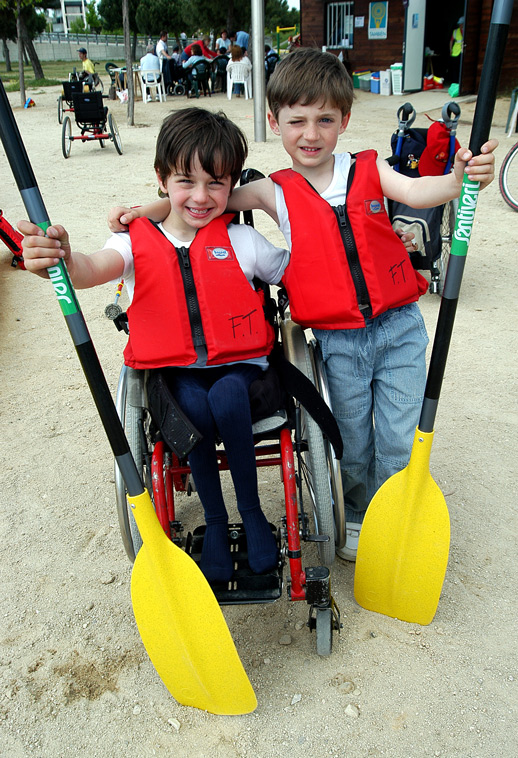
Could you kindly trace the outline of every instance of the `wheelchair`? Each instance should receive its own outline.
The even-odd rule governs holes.
[[[257,468],[275,467],[280,471],[284,494],[285,511],[277,525],[270,525],[277,540],[280,558],[277,569],[262,575],[253,574],[247,564],[246,534],[241,523],[229,523],[228,538],[234,561],[234,573],[229,583],[212,583],[212,588],[219,603],[223,605],[275,602],[283,593],[285,566],[290,567],[286,587],[290,601],[307,601],[309,608],[308,628],[316,633],[316,651],[319,656],[331,655],[333,632],[341,629],[340,613],[331,593],[330,570],[335,559],[335,550],[345,545],[345,512],[339,460],[342,444],[339,430],[330,410],[329,391],[321,353],[315,340],[307,341],[303,329],[289,318],[286,293],[281,289],[276,304],[265,285],[266,311],[275,327],[277,339],[270,357],[270,370],[275,369],[285,391],[283,401],[263,412],[259,420],[252,418]],[[194,494],[195,486],[186,455],[168,446],[150,411],[147,393],[148,372],[123,366],[117,387],[116,406],[140,475],[152,498],[158,519],[167,536],[199,564],[205,526],[196,527],[185,535],[174,493]],[[134,561],[142,543],[138,528],[127,502],[125,483],[115,464],[115,484],[118,519],[124,547],[130,561]],[[304,567],[302,561],[302,543],[316,543],[319,566]],[[217,451],[220,472],[229,468],[224,450],[220,444]],[[251,168],[243,173],[241,184],[263,176]],[[127,331],[127,316],[121,313],[114,321],[118,329]],[[252,224],[252,213],[244,213],[244,222]]]
[[[276,467],[280,469],[284,490],[285,512],[278,526],[271,525],[279,547],[280,561],[277,570],[261,575],[254,575],[247,566],[246,536],[241,523],[229,523],[228,537],[235,568],[231,582],[210,584],[218,601],[222,605],[275,602],[282,594],[284,566],[289,564],[288,596],[291,601],[305,600],[310,605],[308,627],[316,632],[316,652],[326,657],[332,652],[332,632],[341,628],[339,610],[331,594],[330,572],[335,556],[335,548],[345,545],[345,514],[339,464],[329,440],[305,407],[293,397],[287,397],[286,402],[269,416],[253,424],[257,468]],[[140,474],[152,497],[157,515],[166,535],[196,561],[200,562],[205,526],[200,526],[185,535],[175,500],[175,493],[194,494],[195,488],[187,458],[180,458],[167,445],[149,410],[146,390],[147,372],[123,366],[117,387],[116,406]],[[302,328],[286,317],[280,323],[283,351],[291,366],[296,368],[312,382],[323,400],[329,399],[327,383],[319,350],[314,340],[307,342]],[[118,519],[124,547],[129,558],[133,562],[143,542],[127,502],[125,484],[115,465],[115,484]],[[320,565],[303,568],[301,543],[316,542]],[[220,446],[217,453],[220,471],[229,470],[225,452]],[[312,520],[306,509],[307,498],[311,506]]]
[[[76,123],[81,131],[81,135],[73,136],[71,119],[68,115],[64,117],[62,129],[62,151],[66,160],[70,155],[72,142],[76,140],[83,142],[92,141],[98,141],[102,149],[108,140],[112,141],[119,156],[123,153],[122,144],[117,125],[115,119],[103,102],[103,96],[101,92],[72,94],[73,111]]]
[[[57,102],[58,106],[58,123],[63,124],[64,113],[74,112],[73,99],[73,94],[81,94],[83,91],[83,83],[78,81],[72,81],[68,80],[66,81],[62,81],[62,93],[58,98]]]

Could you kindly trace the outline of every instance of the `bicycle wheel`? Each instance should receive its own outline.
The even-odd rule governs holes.
[[[57,101],[58,105],[58,123],[61,124],[63,123],[63,109],[64,111],[63,102],[63,97],[59,96]]]
[[[518,143],[516,143],[507,154],[502,164],[499,176],[499,185],[501,193],[505,201],[514,211],[518,211],[518,160],[514,161],[518,154]]]
[[[62,152],[66,160],[69,156],[71,151],[72,139],[72,133],[71,122],[70,118],[66,116],[63,121],[62,134]]]
[[[112,140],[119,155],[122,155],[123,152],[121,139],[116,122],[112,114],[110,112],[108,115],[108,122],[109,132]]]
[[[139,473],[145,484],[148,476],[147,467],[144,456],[142,433],[142,427],[145,433],[148,423],[148,416],[147,411],[137,399],[143,392],[142,381],[138,372],[123,366],[120,375],[117,393],[116,406],[118,414],[127,436],[130,449],[133,456]],[[125,550],[132,563],[142,545],[142,539],[131,509],[128,505],[126,495],[126,487],[117,463],[115,463],[115,486],[118,517],[121,534]],[[148,487],[148,491],[152,494],[152,489]]]
[[[320,428],[310,415],[301,406],[302,475],[311,500],[316,530],[319,535],[328,535],[329,541],[317,543],[319,556],[322,565],[330,567],[335,560],[335,529],[333,513],[333,505],[324,437]],[[310,352],[302,328],[287,319],[281,325],[284,348],[288,359],[316,385]]]

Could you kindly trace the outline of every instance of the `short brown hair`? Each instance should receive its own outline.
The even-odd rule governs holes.
[[[186,174],[190,172],[194,159],[197,157],[204,171],[217,180],[230,174],[233,187],[237,183],[248,153],[246,139],[239,127],[227,118],[223,112],[213,113],[200,108],[192,107],[170,113],[163,121],[157,140],[154,166],[164,183],[173,171],[179,171]]]
[[[272,114],[277,120],[281,107],[292,106],[299,102],[304,105],[311,105],[323,99],[333,107],[340,108],[343,117],[350,112],[354,95],[352,80],[344,66],[335,55],[312,48],[301,47],[285,56],[277,65],[267,87],[267,99]]]
[[[200,56],[202,55],[202,50],[201,46],[197,43],[193,43],[191,46],[191,55],[195,55]]]

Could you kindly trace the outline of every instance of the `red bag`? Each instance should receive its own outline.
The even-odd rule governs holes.
[[[22,250],[21,244],[24,236],[16,230],[8,223],[3,215],[2,209],[0,211],[0,238],[13,254],[13,257],[11,265],[15,267],[19,266],[20,268],[25,269],[23,261]]]

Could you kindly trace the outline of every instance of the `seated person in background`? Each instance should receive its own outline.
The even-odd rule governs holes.
[[[155,48],[154,44],[149,44],[146,49],[146,55],[140,59],[141,76],[145,85],[148,81],[155,82],[155,76],[147,74],[145,72],[160,71],[160,60],[154,52]],[[150,87],[145,86],[147,103],[151,101]],[[161,76],[157,76],[157,81],[161,81]],[[160,99],[157,92],[156,99]]]
[[[189,46],[191,51],[191,55],[187,60],[183,62],[182,66],[186,71],[189,84],[189,88],[192,84],[193,75],[192,72],[192,68],[197,62],[202,61],[209,63],[208,59],[202,54],[202,49],[200,45],[196,43],[194,43]]]
[[[265,45],[265,70],[266,84],[269,80],[274,71],[277,64],[280,60],[279,54],[268,45]]]
[[[229,57],[227,54],[227,48],[223,46],[219,48],[219,53],[218,57],[214,59],[213,64],[214,68],[212,77],[213,87],[213,92],[215,92],[215,88],[218,81],[221,83],[221,92],[225,93],[227,91],[226,80],[226,72],[229,61]]]
[[[223,496],[217,460],[216,437],[223,439],[234,486],[238,508],[247,537],[248,561],[253,572],[259,574],[276,568],[278,560],[277,543],[260,505],[249,396],[249,385],[263,374],[274,339],[273,329],[265,318],[260,297],[252,285],[255,276],[270,284],[280,281],[288,261],[288,252],[272,245],[251,226],[230,223],[234,215],[223,215],[232,189],[239,178],[247,153],[246,139],[238,127],[221,113],[214,114],[199,108],[187,108],[170,113],[163,122],[157,141],[154,165],[160,189],[168,195],[171,204],[169,214],[159,226],[142,217],[130,225],[129,231],[112,235],[103,249],[90,255],[73,251],[67,231],[60,225],[50,226],[46,234],[37,226],[25,220],[18,225],[25,234],[24,259],[28,270],[48,279],[47,268],[64,259],[75,288],[88,288],[123,277],[132,301],[128,311],[130,337],[124,353],[126,364],[138,369],[161,370],[178,404],[203,436],[187,456],[207,523],[200,566],[209,581],[228,582],[234,571],[228,536],[228,515]],[[193,298],[180,270],[188,262],[198,297]],[[189,326],[190,318],[199,325],[195,339]],[[156,339],[148,338],[153,327]]]
[[[86,48],[80,48],[77,50],[80,59],[82,63],[82,70],[79,74],[79,80],[85,82],[92,89],[94,85],[94,79],[95,69],[94,65],[90,59],[88,58],[88,54]]]
[[[238,45],[233,45],[230,50],[231,55],[231,59],[227,67],[227,71],[232,69],[237,64],[243,65],[246,69],[249,76],[252,66],[250,59],[245,55],[245,51]],[[244,85],[240,84],[234,84],[234,93],[238,98],[244,90]]]

